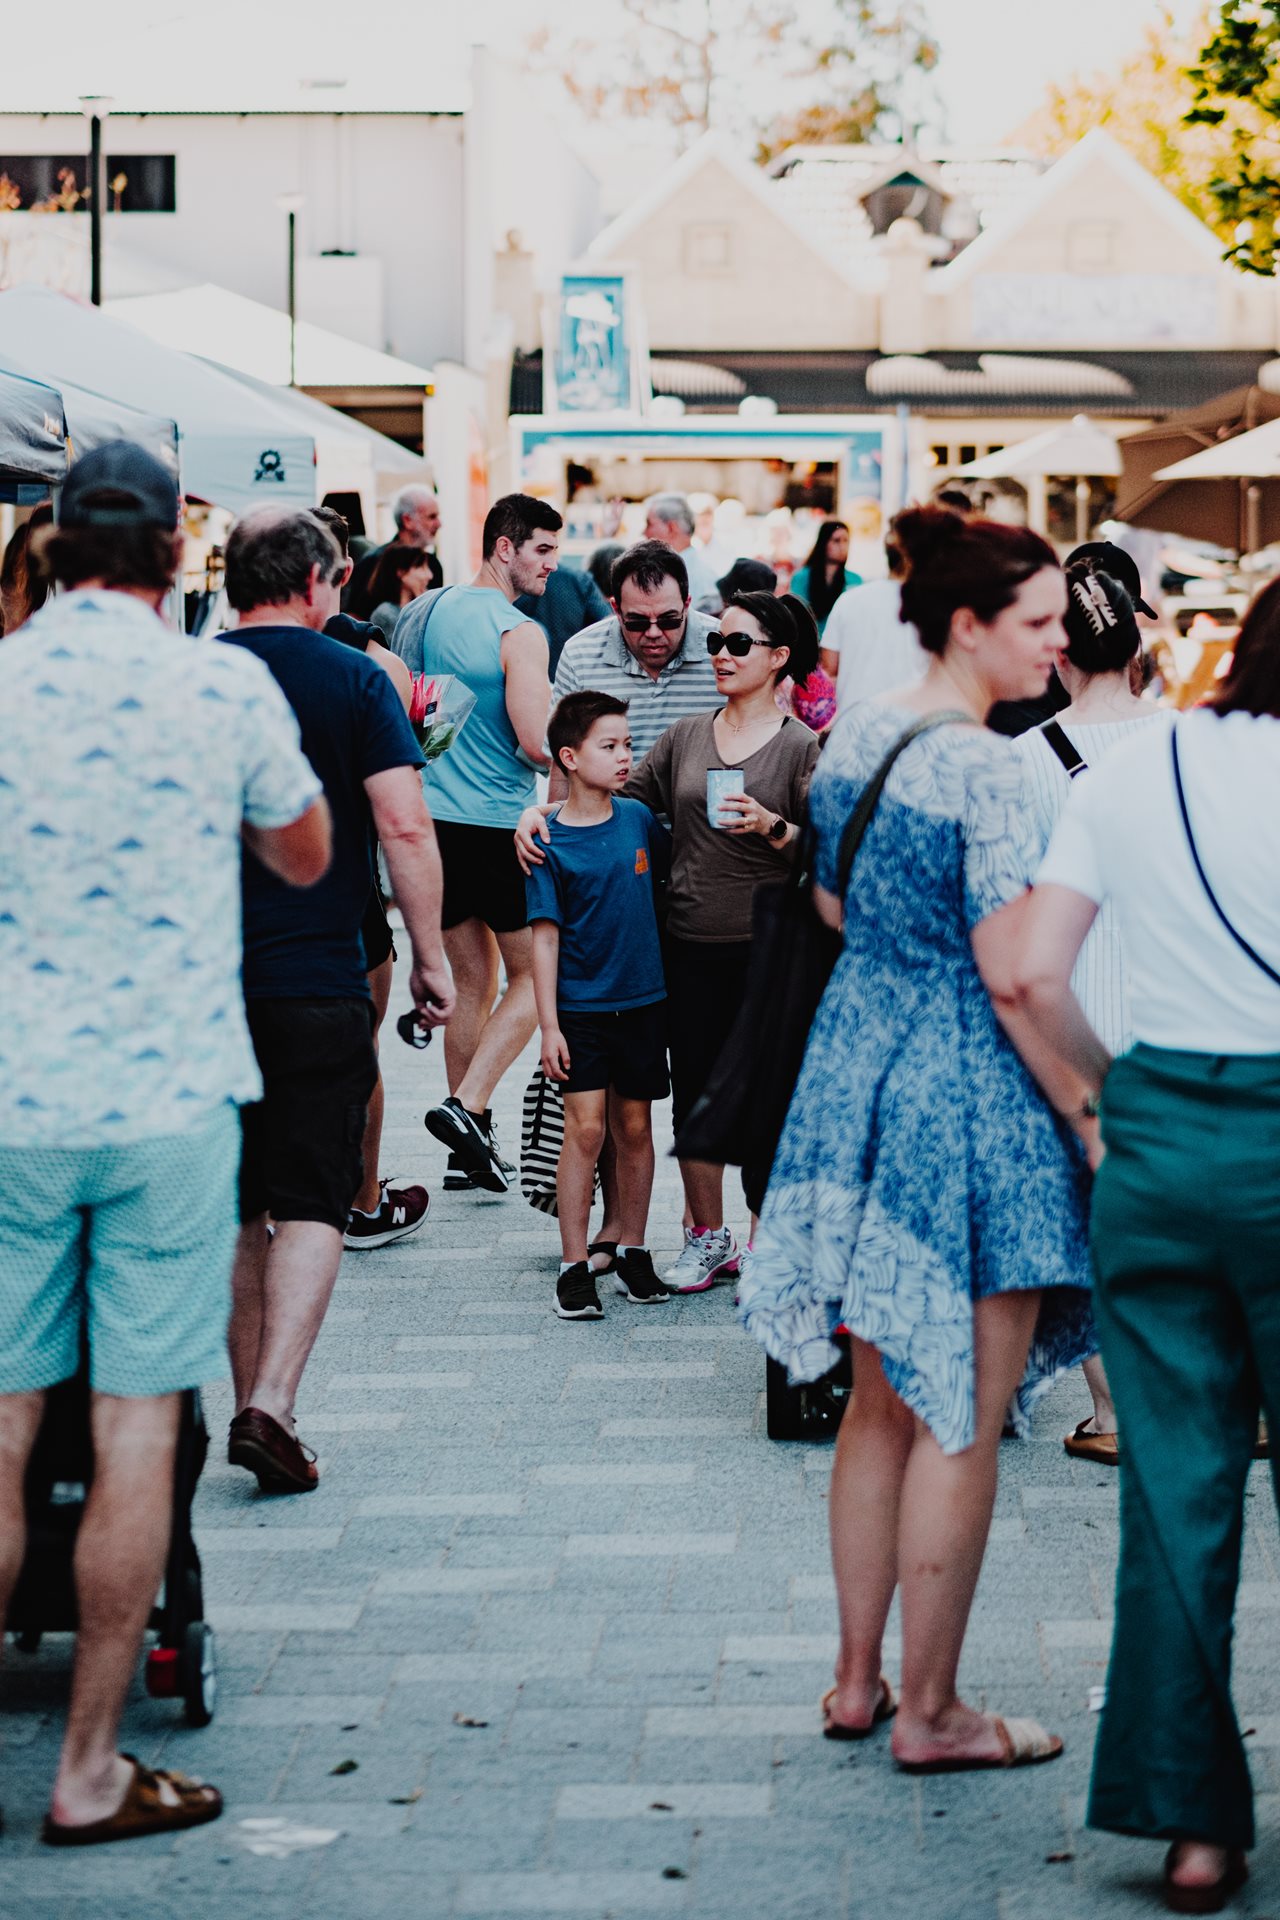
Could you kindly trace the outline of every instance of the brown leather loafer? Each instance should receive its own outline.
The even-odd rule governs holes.
[[[295,1493],[313,1490],[319,1482],[314,1453],[306,1448],[277,1421],[259,1409],[250,1407],[234,1418],[229,1429],[228,1462],[256,1473],[261,1491],[267,1493]]]
[[[1101,1433],[1088,1431],[1091,1422],[1087,1419],[1078,1424],[1073,1433],[1067,1436],[1063,1442],[1065,1451],[1073,1457],[1087,1460],[1100,1465],[1118,1466],[1120,1458],[1118,1436],[1114,1433]]]

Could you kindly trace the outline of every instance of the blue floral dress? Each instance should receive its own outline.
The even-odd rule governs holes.
[[[832,1332],[840,1324],[878,1349],[888,1382],[951,1454],[974,1439],[973,1302],[988,1295],[1020,1289],[1046,1289],[1025,1377],[1012,1410],[1021,1431],[1035,1393],[1094,1350],[1087,1250],[1088,1174],[1078,1140],[1050,1108],[999,1025],[971,953],[970,930],[1031,883],[1041,852],[1023,759],[1012,743],[978,727],[945,725],[913,742],[896,764],[858,854],[845,903],[845,944],[818,1012],[775,1162],[740,1302],[745,1326],[797,1381],[814,1380],[836,1363]],[[840,716],[809,789],[819,884],[834,892],[839,838],[861,791],[912,714],[867,702]]]

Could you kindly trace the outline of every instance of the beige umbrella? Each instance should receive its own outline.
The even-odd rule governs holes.
[[[1260,539],[1249,540],[1248,481],[1230,484],[1221,476],[1165,482],[1156,475],[1202,451],[1223,449],[1280,414],[1280,397],[1257,385],[1223,394],[1203,406],[1173,416],[1158,425],[1126,436],[1120,447],[1125,467],[1114,508],[1114,518],[1132,525],[1240,550],[1267,543],[1280,535],[1280,493],[1267,487],[1259,516]]]
[[[995,479],[1010,478],[1027,483],[1031,524],[1043,532],[1045,521],[1044,481],[1050,476],[1076,476],[1076,543],[1087,541],[1089,530],[1090,476],[1118,477],[1122,470],[1120,447],[1114,436],[1081,413],[1041,433],[988,454],[955,470],[954,478]]]
[[[1263,503],[1270,509],[1266,518],[1274,524],[1280,501],[1280,490],[1273,485],[1265,489],[1258,483],[1280,481],[1280,418],[1201,450],[1156,471],[1154,479],[1167,483],[1214,483],[1231,486],[1242,495],[1241,549],[1252,553],[1263,543]]]

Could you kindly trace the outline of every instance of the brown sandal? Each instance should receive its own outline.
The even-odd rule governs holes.
[[[896,1760],[899,1771],[911,1774],[933,1774],[1019,1767],[1052,1761],[1063,1753],[1063,1743],[1060,1737],[1049,1733],[1034,1719],[1005,1719],[995,1716],[992,1723],[1003,1748],[1000,1757],[955,1756],[919,1761]]]
[[[46,1845],[61,1847],[86,1846],[188,1828],[216,1820],[224,1810],[221,1793],[179,1772],[145,1768],[133,1755],[121,1756],[130,1762],[135,1772],[121,1804],[113,1815],[84,1825],[67,1825],[45,1817],[41,1838]]]
[[[880,1725],[888,1721],[897,1712],[897,1703],[891,1684],[883,1675],[879,1684],[880,1688],[871,1721],[866,1727],[855,1727],[835,1721],[831,1716],[830,1705],[837,1691],[834,1687],[822,1698],[821,1706],[824,1717],[823,1737],[835,1741],[859,1741],[868,1737]]]
[[[1120,1459],[1118,1435],[1114,1433],[1087,1432],[1090,1422],[1086,1419],[1078,1424],[1072,1433],[1063,1440],[1064,1449],[1070,1456],[1087,1460],[1095,1464],[1118,1466]]]

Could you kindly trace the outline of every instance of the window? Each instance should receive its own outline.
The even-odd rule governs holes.
[[[0,206],[66,212],[88,211],[89,187],[87,154],[51,155],[0,155]],[[107,211],[125,213],[176,212],[176,159],[173,155],[127,154],[106,156]]]
[[[1115,242],[1118,229],[1114,224],[1095,221],[1081,221],[1070,224],[1067,233],[1067,263],[1069,270],[1076,272],[1101,272],[1115,268]]]
[[[727,274],[733,270],[733,231],[727,225],[691,224],[684,227],[683,250],[685,271],[694,274]]]
[[[977,449],[975,445],[967,444],[959,446],[958,453],[958,464],[964,466],[977,458]]]

